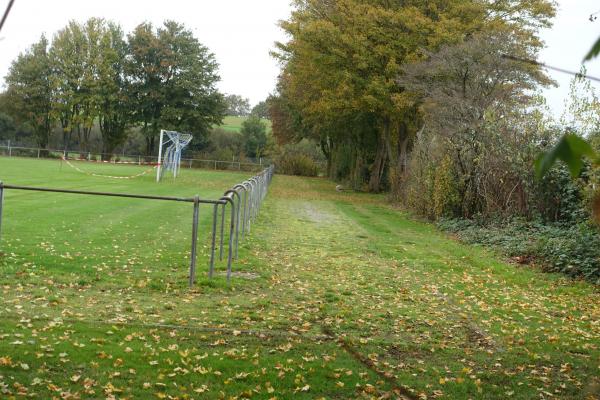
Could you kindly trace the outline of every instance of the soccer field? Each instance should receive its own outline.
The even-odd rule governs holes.
[[[58,283],[99,284],[103,283],[126,287],[146,279],[154,285],[177,287],[186,285],[189,269],[193,204],[151,200],[5,190],[1,250],[6,254],[13,269],[27,265],[30,271],[48,276]],[[167,177],[160,183],[155,183],[155,170],[150,166],[110,165],[75,161],[70,162],[13,158],[0,158],[0,178],[5,184],[40,187],[179,197],[191,197],[198,195],[203,199],[218,199],[226,189],[248,178],[248,174],[183,169],[177,180]],[[200,211],[198,275],[204,278],[209,255],[207,245],[211,237],[212,205],[202,205]],[[145,174],[131,179],[116,178]]]

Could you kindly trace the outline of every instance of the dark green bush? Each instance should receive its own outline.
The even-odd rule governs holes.
[[[545,267],[552,272],[561,272],[574,277],[583,277],[600,285],[600,235],[597,229],[587,224],[583,223],[566,229],[562,228],[549,228],[539,237],[536,252],[540,254],[545,261]]]
[[[565,222],[574,223],[586,220],[589,216],[583,198],[583,194],[581,186],[581,182],[574,181],[571,177],[569,172],[565,166],[561,165],[550,170],[536,186],[534,199],[537,204],[537,210],[544,221],[553,222]]]
[[[597,227],[584,222],[576,224],[545,224],[517,219],[509,220],[500,220],[484,223],[483,221],[458,219],[460,220],[443,220],[438,224],[442,229],[454,233],[464,242],[482,244],[497,249],[504,254],[511,257],[520,257],[525,261],[531,261],[541,266],[545,270],[551,272],[560,272],[576,278],[583,278],[600,285],[600,232]]]

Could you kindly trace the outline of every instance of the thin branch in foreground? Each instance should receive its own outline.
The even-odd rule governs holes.
[[[2,19],[0,22],[0,31],[1,31],[4,25],[11,10],[15,0],[10,0]]]
[[[502,58],[518,62],[521,62],[542,67],[559,72],[567,74],[581,78],[586,79],[597,82],[600,82],[600,78],[577,72],[572,71],[557,67],[551,66],[547,64],[530,59],[513,56],[511,55],[503,54]]]

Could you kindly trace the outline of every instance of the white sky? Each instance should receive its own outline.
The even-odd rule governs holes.
[[[127,33],[145,20],[158,25],[168,18],[183,23],[194,32],[195,36],[214,53],[220,65],[219,73],[221,77],[220,91],[230,94],[239,94],[250,99],[253,105],[264,99],[273,91],[279,68],[276,61],[268,55],[274,42],[284,40],[285,36],[277,26],[277,22],[288,17],[291,9],[288,0],[75,0],[16,0],[7,22],[0,35],[0,79],[2,83],[12,60],[21,52],[25,50],[45,32],[49,38],[71,20],[84,21],[91,17],[101,17],[119,22]],[[0,0],[0,13],[4,13],[8,0]]]
[[[290,10],[289,0],[56,0],[16,0],[13,10],[0,36],[0,79],[4,77],[12,60],[45,33],[50,37],[71,19],[83,21],[90,17],[102,17],[119,22],[127,32],[144,20],[159,24],[166,19],[172,19],[184,23],[215,54],[220,66],[221,83],[220,88],[224,93],[237,94],[250,98],[252,105],[263,99],[273,90],[278,72],[278,64],[268,55],[275,41],[285,39],[283,34],[277,26],[277,21],[288,17]],[[600,18],[594,23],[587,20],[590,14],[600,10],[600,0],[559,0],[559,12],[553,28],[541,34],[548,47],[541,53],[540,60],[552,65],[578,71],[583,57],[600,33]],[[560,84],[559,88],[548,89],[545,93],[550,107],[555,114],[560,114],[564,100],[568,93],[569,76],[551,72],[551,76]],[[600,76],[600,59],[587,64],[589,75]],[[0,0],[0,8],[2,13],[9,0]],[[595,86],[600,90],[600,83]]]
[[[600,14],[595,22],[589,22],[589,15],[600,10],[600,0],[558,0],[558,12],[552,28],[543,32],[541,36],[547,46],[538,59],[546,64],[577,72],[580,70],[584,56],[588,53],[593,44],[600,36]],[[547,89],[544,93],[551,110],[558,119],[562,113],[564,102],[569,93],[569,84],[572,78],[571,76],[557,72],[547,71],[560,87]],[[600,58],[586,63],[587,73],[591,76],[600,77]],[[600,94],[600,83],[594,83],[595,90]]]

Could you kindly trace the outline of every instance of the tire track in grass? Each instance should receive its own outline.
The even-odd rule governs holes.
[[[318,249],[331,256],[345,254],[336,243],[353,240],[355,236],[348,236],[348,230],[366,240],[366,236],[362,235],[363,230],[353,222],[343,218],[337,209],[329,203],[321,202],[295,202],[287,212],[296,215],[296,222],[305,225],[316,226],[320,232],[327,231],[330,242],[321,244]],[[335,333],[333,329],[327,323],[328,316],[324,314],[325,308],[321,307],[319,316],[313,319],[312,323],[318,326],[322,333],[328,337],[333,338],[344,351],[358,363],[378,376],[390,386],[397,399],[418,399],[415,390],[400,382],[397,376],[378,367],[376,362],[363,354],[350,340]],[[295,246],[300,250],[307,244],[303,241],[311,238],[310,232],[305,240],[298,238],[312,230],[307,226],[306,229],[294,229],[296,242],[299,241],[303,244]],[[274,247],[291,248],[290,244],[280,238],[290,237],[286,235],[281,235],[282,231],[278,229],[279,237]],[[328,304],[327,296],[321,293],[324,288],[318,289],[312,296],[321,296],[321,300],[316,303]],[[327,257],[323,257],[323,263],[327,264]],[[299,274],[308,271],[294,271]],[[310,246],[313,252],[315,247]],[[345,229],[340,229],[343,224]]]

